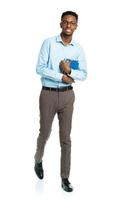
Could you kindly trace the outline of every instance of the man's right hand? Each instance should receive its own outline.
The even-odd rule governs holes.
[[[72,78],[65,75],[63,75],[62,80],[63,82],[68,84],[72,84],[74,81]]]

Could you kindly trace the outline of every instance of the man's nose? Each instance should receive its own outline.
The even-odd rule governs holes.
[[[69,21],[67,24],[67,27],[70,27],[71,26]]]

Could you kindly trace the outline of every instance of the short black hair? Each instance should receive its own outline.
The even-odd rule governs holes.
[[[76,12],[70,11],[65,11],[67,12],[63,12],[61,16],[61,21],[63,17],[67,15],[70,15],[75,16],[77,22],[78,20],[78,16]]]

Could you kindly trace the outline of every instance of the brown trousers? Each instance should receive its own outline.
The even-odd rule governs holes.
[[[70,137],[72,120],[73,109],[73,105],[75,97],[74,92],[73,90],[64,91],[64,92],[53,91],[41,90],[39,101],[40,117],[40,126],[39,135],[37,139],[37,147],[35,157],[35,162],[41,162],[44,152],[45,145],[50,135],[51,131],[52,124],[55,114],[57,114],[59,122],[59,134],[61,150],[61,170],[60,174],[62,178],[68,178],[70,173],[71,150],[71,141]]]

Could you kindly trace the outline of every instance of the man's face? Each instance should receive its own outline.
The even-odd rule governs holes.
[[[71,36],[76,29],[77,28],[77,24],[76,17],[71,15],[67,15],[63,17],[61,23],[60,22],[60,26],[62,29],[62,33],[67,36]]]

